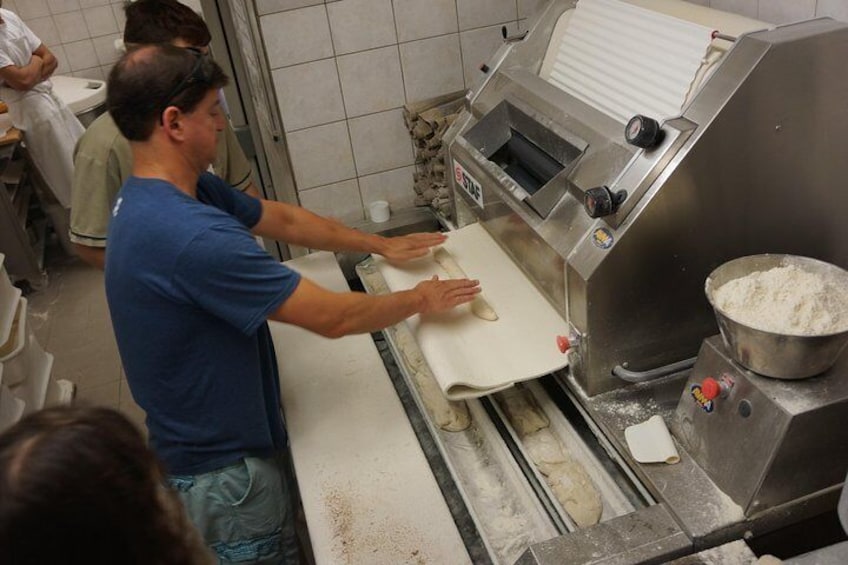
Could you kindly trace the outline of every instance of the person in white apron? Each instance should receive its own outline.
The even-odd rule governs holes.
[[[73,172],[73,150],[77,141],[84,131],[84,127],[70,110],[54,93],[49,78],[57,68],[57,60],[53,54],[17,15],[10,11],[0,8],[0,99],[8,105],[13,125],[24,132],[27,148],[46,185],[61,207],[60,211],[51,210],[48,203],[46,211],[53,221],[55,230],[64,244],[67,239],[68,213],[71,203],[71,184]]]

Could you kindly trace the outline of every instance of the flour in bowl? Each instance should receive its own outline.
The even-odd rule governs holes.
[[[826,335],[848,330],[848,288],[829,277],[806,271],[793,264],[764,271],[758,271],[737,279],[731,280],[715,290],[713,297],[714,303],[719,309],[736,322],[761,330],[786,335]]]

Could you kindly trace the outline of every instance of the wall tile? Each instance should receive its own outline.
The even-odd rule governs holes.
[[[844,0],[818,0],[816,6],[816,17],[831,17],[844,22],[848,22],[848,1]]]
[[[710,7],[720,10],[734,13],[753,18],[758,18],[758,0],[710,0]]]
[[[417,101],[464,89],[464,82],[458,33],[444,36],[401,44],[400,52],[407,102]]]
[[[114,0],[79,0],[80,8],[87,8],[97,6],[107,5],[114,4]]]
[[[289,10],[310,6],[312,6],[324,3],[324,0],[257,0],[256,5],[257,14],[262,15]]]
[[[775,1],[760,1],[758,15],[759,19],[765,21],[778,24],[788,23],[811,19],[815,17],[816,7],[816,0],[809,0]]]
[[[57,68],[53,75],[58,75],[67,74],[71,70],[66,52],[63,45],[59,44],[59,45],[48,46],[48,47],[57,59]]]
[[[321,5],[267,15],[260,17],[263,38],[267,51],[269,64],[272,69],[322,59],[333,56],[333,51],[325,7]]]
[[[345,0],[326,5],[329,14],[333,43],[337,55],[345,54],[368,49],[390,45],[397,41],[391,0]]]
[[[83,15],[91,37],[95,37],[118,32],[119,28],[112,9],[109,5],[95,7],[83,9]]]
[[[41,17],[50,15],[50,11],[46,0],[22,0],[20,5],[16,5],[17,10],[13,10],[20,18],[26,21],[31,18]]]
[[[404,125],[401,108],[385,112],[349,119],[350,135],[353,149],[357,172],[360,176],[388,170],[413,164],[414,158],[409,141],[409,134]]]
[[[710,7],[710,0],[685,0],[693,4],[695,4],[703,6]]]
[[[342,121],[334,123],[288,133],[287,140],[298,191],[355,178],[356,171],[346,122]]]
[[[479,68],[490,59],[503,43],[503,39],[501,29],[503,25],[498,25],[460,32],[461,49],[465,82],[469,87],[484,75]],[[514,21],[506,25],[509,33],[517,33],[518,27]]]
[[[115,48],[115,40],[121,38],[121,34],[112,34],[93,38],[92,41],[96,52],[101,65],[110,65],[118,60],[122,53]]]
[[[68,12],[81,9],[79,0],[47,0],[49,9],[52,14],[56,14]]]
[[[458,32],[458,24],[455,0],[431,0],[424,2],[420,0],[393,0],[398,39],[399,43]]]
[[[47,16],[32,19],[27,22],[26,23],[39,39],[46,45],[55,45],[61,43],[58,30],[52,17]]]
[[[551,3],[551,0],[518,0],[518,18],[532,18],[545,7]],[[707,2],[710,0],[701,0]]]
[[[353,179],[342,182],[313,188],[299,192],[300,203],[305,208],[322,216],[334,218],[347,223],[357,222],[364,219],[362,203],[357,180]]]
[[[78,42],[68,43],[64,44],[64,49],[70,69],[76,71],[99,66],[99,61],[92,40],[87,39]]]
[[[360,177],[360,190],[363,204],[366,210],[369,203],[379,200],[388,200],[392,212],[414,207],[415,193],[413,187],[413,178],[414,166],[408,166],[397,169]]]
[[[460,31],[517,20],[517,6],[515,0],[457,0],[457,6]]]
[[[397,45],[338,57],[338,68],[347,116],[352,117],[386,110],[402,106],[405,101],[403,83]]]
[[[323,59],[325,60],[274,70],[272,74],[281,113],[286,130],[290,131],[344,119],[345,114],[336,66],[334,59]]]
[[[122,33],[124,29],[126,21],[126,16],[123,4],[121,3],[114,3],[110,5],[118,27],[118,28]]]
[[[89,38],[89,33],[83,15],[81,11],[74,11],[65,13],[57,14],[53,16],[61,41],[65,43],[77,41]]]

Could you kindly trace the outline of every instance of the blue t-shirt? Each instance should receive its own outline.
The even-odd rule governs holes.
[[[249,230],[261,217],[261,202],[231,188],[216,177],[205,173],[199,179],[196,200],[164,180],[132,177],[124,184],[116,200],[108,230],[105,277],[107,298],[120,354],[133,397],[146,412],[151,443],[171,474],[197,474],[225,467],[246,456],[265,457],[285,446],[285,432],[280,412],[280,392],[275,356],[266,318],[292,294],[301,276],[279,263],[258,246]]]

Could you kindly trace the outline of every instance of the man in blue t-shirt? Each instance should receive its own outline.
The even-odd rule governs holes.
[[[285,503],[289,490],[281,460],[287,445],[280,409],[278,377],[267,319],[294,324],[328,337],[374,331],[396,323],[413,314],[442,311],[470,301],[480,291],[476,280],[423,281],[411,290],[378,296],[361,293],[335,293],[324,289],[276,261],[255,243],[255,234],[314,249],[378,253],[397,262],[420,256],[445,239],[442,234],[415,234],[393,239],[357,232],[298,207],[246,196],[205,171],[215,157],[217,135],[225,123],[216,92],[227,80],[220,68],[209,57],[164,44],[131,51],[116,64],[109,77],[107,106],[122,134],[132,143],[134,175],[122,186],[109,225],[106,267],[106,292],[120,353],[134,399],[146,412],[150,439],[195,522],[221,562],[285,563],[297,561],[291,511]]]

